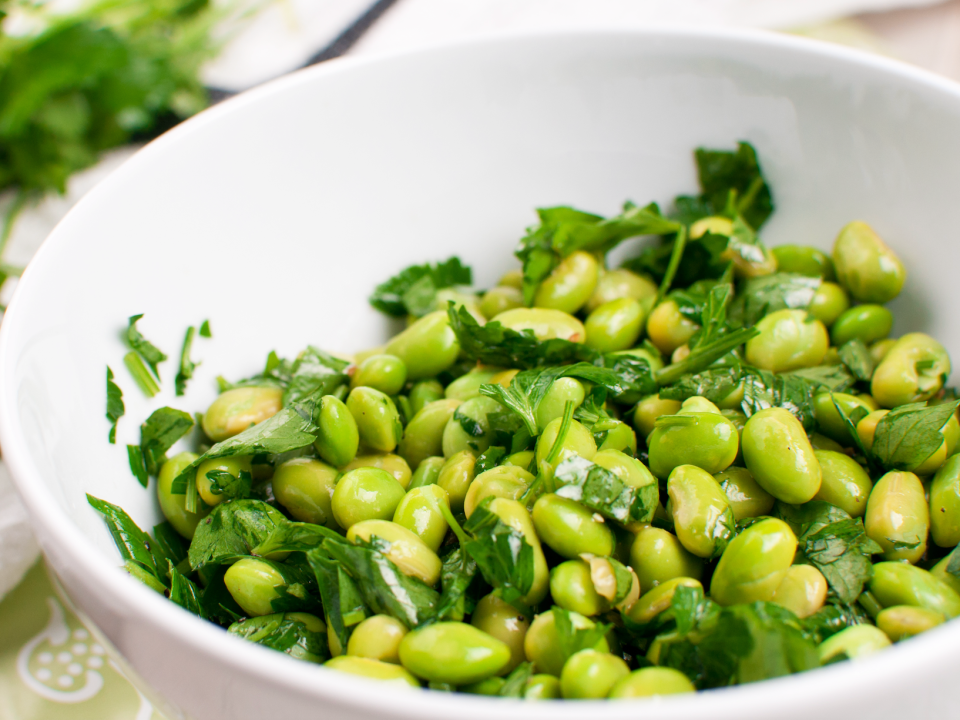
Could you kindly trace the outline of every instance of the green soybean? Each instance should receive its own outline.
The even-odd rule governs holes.
[[[565,558],[574,559],[585,553],[601,556],[608,556],[612,554],[616,543],[614,533],[601,517],[578,503],[572,500],[549,493],[540,497],[534,505],[532,516],[537,536],[553,550]]]
[[[390,397],[379,391],[368,387],[359,387],[351,391],[347,399],[346,406],[356,422],[360,440],[369,448],[382,452],[392,453],[401,440],[403,429],[397,409]]]
[[[366,658],[392,664],[399,664],[399,644],[408,631],[404,625],[391,616],[379,614],[367,618],[355,627],[349,639],[346,655]]]
[[[818,648],[819,658],[823,665],[842,658],[857,659],[870,655],[889,646],[891,642],[883,631],[872,625],[864,624],[846,628],[826,639]]]
[[[225,472],[237,479],[243,473],[251,474],[252,470],[251,460],[250,456],[235,456],[208,460],[201,463],[196,469],[196,484],[199,497],[206,505],[213,507],[222,502],[225,498],[223,494],[216,490],[209,476],[210,472]]]
[[[463,511],[466,495],[475,475],[474,471],[476,462],[475,455],[466,449],[453,455],[446,460],[440,470],[436,483],[448,493],[451,508],[455,513]]]
[[[895,642],[915,636],[945,622],[946,618],[942,613],[918,607],[906,606],[892,606],[881,611],[876,617],[877,627],[885,633],[891,641]]]
[[[559,678],[546,674],[537,674],[531,676],[527,681],[524,691],[523,699],[528,700],[537,700],[560,699],[561,693]]]
[[[242,558],[227,569],[223,579],[226,587],[230,594],[247,616],[260,616],[276,612],[272,602],[280,598],[283,590],[290,589],[288,580],[284,575],[280,565],[267,560],[256,558]],[[290,600],[291,594],[286,591],[285,596]]]
[[[586,339],[584,344],[600,352],[609,352],[628,349],[635,344],[643,327],[645,316],[643,306],[635,299],[627,297],[611,301],[600,306],[592,311],[585,322]]]
[[[864,521],[865,532],[883,548],[886,560],[904,560],[914,564],[925,554],[930,522],[929,511],[923,486],[919,478],[914,473],[893,471],[887,473],[876,482],[869,496]]]
[[[560,676],[565,660],[558,631],[556,627],[556,618],[553,610],[549,610],[534,617],[524,639],[524,651],[527,660],[533,663],[536,670],[556,677]],[[569,612],[569,618],[574,630],[595,628],[595,622],[575,612]],[[601,638],[593,648],[603,652],[609,650],[608,640]]]
[[[499,672],[507,674],[524,661],[524,641],[530,622],[521,612],[492,593],[480,599],[471,616],[471,625],[504,643],[510,649],[510,662]]]
[[[960,543],[960,455],[952,455],[936,473],[929,488],[931,535],[934,542],[941,547],[953,547]]]
[[[496,498],[488,504],[487,509],[498,517],[504,524],[520,533],[523,537],[525,542],[532,547],[534,560],[534,578],[530,589],[526,595],[520,598],[521,602],[532,607],[537,605],[543,600],[547,593],[549,584],[549,571],[535,525],[527,508],[518,501],[505,498]]]
[[[704,558],[716,557],[722,553],[735,532],[736,525],[733,511],[723,490],[711,474],[694,465],[680,465],[669,474],[667,486],[676,534],[684,548],[694,555]]]
[[[164,462],[159,471],[157,486],[158,501],[162,512],[164,516],[179,534],[188,539],[192,539],[198,524],[211,510],[199,497],[197,512],[188,512],[185,506],[186,494],[171,494],[173,480],[199,457],[195,453],[184,452],[176,455]]]
[[[327,660],[324,667],[358,676],[389,683],[394,686],[421,688],[420,684],[414,676],[401,666],[369,658],[344,655]]]
[[[471,625],[458,622],[439,622],[412,630],[402,640],[399,647],[399,656],[403,667],[424,680],[461,685],[478,682],[499,673],[509,664],[511,657],[510,649],[506,644]]]
[[[433,456],[424,459],[416,468],[412,476],[408,490],[412,490],[418,488],[436,484],[439,478],[440,472],[445,462],[444,458],[440,456]]]
[[[339,525],[346,530],[359,521],[375,519],[388,520],[392,518],[405,493],[403,488],[392,475],[381,469],[368,467],[356,469],[346,473],[340,478],[334,491],[331,504],[334,517]]]
[[[591,313],[602,305],[623,298],[628,298],[640,301],[648,300],[657,296],[658,286],[649,278],[626,269],[620,268],[606,271],[601,270],[596,288],[584,308],[587,313]]]
[[[784,309],[769,314],[760,320],[756,325],[759,334],[747,341],[745,348],[747,362],[752,365],[773,372],[782,372],[815,366],[822,362],[829,346],[829,341],[826,329],[821,321],[808,317],[806,310]]]
[[[823,607],[827,597],[828,585],[826,580],[820,571],[810,565],[793,565],[787,571],[774,593],[772,601],[788,609],[801,619],[811,616]]]
[[[599,274],[599,268],[596,258],[591,254],[581,251],[577,251],[562,260],[536,290],[533,303],[535,307],[553,309],[572,314],[577,312],[589,300],[597,285]]]
[[[861,517],[865,514],[867,507],[867,500],[874,485],[864,468],[852,458],[841,452],[826,450],[815,450],[814,453],[821,468],[822,476],[821,486],[813,499],[824,501],[842,509],[854,518]]]
[[[800,274],[809,277],[819,277],[826,281],[831,281],[835,279],[835,275],[832,259],[820,250],[809,246],[797,245],[784,245],[771,248],[771,252],[777,262],[777,268],[779,272]]]
[[[681,402],[669,399],[662,399],[657,395],[651,395],[639,401],[633,413],[633,426],[646,440],[654,430],[656,420],[661,416],[677,414],[681,408]]]
[[[563,697],[569,699],[596,699],[605,698],[615,684],[630,673],[629,667],[623,659],[612,654],[590,649],[586,649],[573,654],[564,665],[560,676],[561,692]]]
[[[646,527],[637,533],[631,544],[629,554],[629,563],[637,575],[642,591],[647,591],[677,577],[686,577],[700,580],[703,572],[702,560],[688,551],[675,535],[664,529],[653,527]]]
[[[793,414],[783,408],[769,408],[757,412],[748,419],[743,430],[742,449],[745,463],[755,479],[773,497],[791,504],[800,504],[811,500],[819,490],[822,479],[821,469],[803,427]]]
[[[500,323],[506,328],[518,331],[529,330],[534,334],[535,338],[541,342],[556,338],[562,339],[577,343],[583,343],[585,336],[584,325],[572,315],[564,311],[539,307],[532,308],[518,308],[506,311],[496,316],[493,320]]]
[[[477,367],[452,381],[445,389],[444,396],[449,399],[465,401],[480,395],[479,389],[481,385],[493,382],[493,378],[501,372],[503,368],[493,367]]]
[[[213,441],[220,442],[234,436],[247,429],[271,417],[281,410],[283,390],[275,387],[242,387],[225,391],[214,401],[204,414],[201,425],[205,434]]]
[[[844,393],[828,393],[817,394],[813,399],[813,406],[814,416],[819,426],[821,433],[834,440],[844,447],[852,447],[854,443],[851,433],[838,411],[835,402],[849,418],[858,412],[865,412],[869,414],[874,409],[861,399],[856,396]]]
[[[888,309],[880,305],[866,304],[852,307],[841,314],[835,321],[830,331],[831,340],[834,345],[839,347],[857,338],[867,344],[886,338],[892,329],[893,323],[893,315]]]
[[[848,310],[850,303],[847,293],[839,284],[824,281],[816,291],[807,310],[811,316],[822,322],[826,326],[831,326]]]
[[[836,238],[832,254],[837,278],[856,300],[871,303],[887,303],[898,295],[907,274],[899,259],[868,224],[860,221],[854,221],[845,226]]]
[[[442,440],[442,450],[445,457],[449,457],[461,451],[468,450],[478,455],[488,449],[492,440],[492,436],[488,414],[502,412],[504,408],[495,400],[485,396],[477,396],[462,403],[448,421],[443,431]]]
[[[613,699],[623,699],[677,694],[695,692],[696,688],[690,680],[681,671],[666,667],[646,667],[632,672],[615,683],[607,697]]]
[[[564,609],[580,613],[585,616],[592,616],[597,615],[610,609],[610,603],[596,591],[592,578],[590,565],[582,560],[570,560],[559,564],[550,571],[550,593],[555,603]]]
[[[883,607],[905,605],[922,608],[941,613],[950,620],[960,614],[960,594],[949,585],[928,571],[902,562],[880,562],[873,565],[873,573],[868,585],[870,591]]]
[[[949,356],[941,344],[929,336],[922,333],[910,333],[900,338],[887,353],[875,370],[871,380],[871,394],[882,408],[891,408],[904,404],[926,401],[935,395],[942,387],[944,378],[950,374],[951,368]]]
[[[389,473],[405,490],[410,486],[412,474],[409,465],[401,456],[390,453],[376,453],[359,455],[341,469],[344,473],[363,467],[369,467],[381,469]]]
[[[445,398],[443,385],[435,379],[426,379],[414,383],[408,394],[412,415],[415,415],[428,404],[435,401]]]
[[[407,376],[406,366],[401,359],[395,356],[386,354],[378,354],[367,357],[359,364],[351,379],[351,387],[371,387],[387,395],[395,395],[401,390],[406,382]]]
[[[521,467],[503,465],[488,470],[475,477],[468,490],[464,502],[464,514],[469,518],[477,506],[481,504],[487,497],[497,497],[518,500],[534,481],[534,476]]]
[[[666,479],[675,468],[682,465],[693,465],[711,474],[717,473],[729,467],[736,459],[739,448],[739,434],[735,425],[722,415],[712,412],[682,412],[675,416],[665,418],[658,423],[648,439],[650,471],[659,478]]]
[[[442,399],[428,403],[412,417],[403,432],[402,438],[396,452],[404,458],[411,467],[416,468],[426,457],[443,455],[443,434],[448,423],[461,403],[460,399]]]
[[[310,458],[294,458],[283,463],[276,468],[271,482],[274,495],[278,501],[290,514],[295,520],[336,528],[337,524],[333,517],[332,498],[339,473],[335,468],[321,461]]]
[[[434,553],[438,551],[448,531],[448,524],[439,506],[442,504],[449,508],[449,497],[446,491],[438,485],[432,484],[408,490],[398,506],[393,517],[393,521],[417,535]]]
[[[631,607],[627,609],[625,614],[632,622],[643,625],[652,621],[661,613],[670,607],[677,588],[684,587],[703,589],[701,583],[696,579],[688,577],[676,577],[663,582],[652,589],[645,592]]]
[[[571,456],[577,455],[591,461],[597,452],[596,443],[591,432],[576,420],[572,420],[566,434],[562,440],[555,463],[559,463]],[[537,441],[536,448],[536,459],[538,464],[546,460],[552,449],[558,437],[562,419],[558,417],[547,424]]]
[[[427,314],[387,343],[383,353],[400,357],[407,369],[407,380],[415,380],[433,377],[450,368],[455,362],[460,351],[459,343],[454,332],[450,326],[446,309]]]
[[[334,467],[343,467],[355,457],[359,446],[359,431],[356,421],[345,403],[330,394],[322,398],[318,420],[319,430],[314,446],[321,458]]]
[[[536,410],[537,426],[542,430],[552,421],[563,416],[567,402],[572,402],[575,409],[583,403],[586,393],[583,384],[575,378],[562,377],[553,381]]]
[[[687,343],[699,329],[698,325],[681,314],[677,303],[672,300],[666,300],[654,308],[647,320],[646,329],[650,340],[657,349],[665,355],[670,355],[678,348]]]
[[[769,514],[776,499],[760,486],[748,469],[740,467],[731,467],[726,470],[714,475],[714,479],[720,484],[734,514],[734,518],[738,521],[745,518],[757,517]]]
[[[412,531],[395,522],[377,519],[372,519],[353,523],[345,535],[350,542],[356,543],[358,538],[369,542],[374,535],[389,543],[389,548],[383,553],[406,575],[417,578],[429,586],[435,585],[439,582],[441,570],[441,562],[435,552],[430,548]]]
[[[768,518],[752,525],[744,530],[731,541],[722,555],[711,580],[710,593],[714,600],[722,605],[760,601],[772,601],[776,591],[792,565],[797,546],[797,539],[789,525],[778,519]]]
[[[518,289],[508,286],[497,286],[487,291],[482,297],[479,307],[481,313],[487,318],[491,318],[505,311],[516,308],[524,307],[523,293]]]

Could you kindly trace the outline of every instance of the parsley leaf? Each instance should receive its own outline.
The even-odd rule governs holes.
[[[455,620],[462,621],[466,614],[466,591],[477,575],[478,567],[476,561],[460,547],[456,547],[447,553],[442,559],[441,582],[442,593],[436,608],[435,615],[430,621]]]
[[[564,663],[574,654],[584,649],[596,649],[610,630],[612,626],[599,622],[593,623],[588,627],[576,627],[569,611],[554,605],[551,610],[555,621],[559,650]]]
[[[128,463],[131,471],[142,487],[147,488],[149,481],[149,477],[145,465],[145,461],[141,447],[137,445],[127,445]]]
[[[177,570],[170,562],[168,568],[170,580],[169,599],[189,612],[207,620],[200,589],[189,579]]]
[[[156,380],[160,379],[157,367],[158,363],[165,361],[168,357],[150,342],[146,340],[136,327],[136,323],[143,317],[143,314],[130,316],[126,336],[127,342],[131,349],[136,352],[149,367]]]
[[[290,376],[282,400],[284,406],[315,394],[321,396],[333,394],[335,390],[350,380],[344,372],[349,365],[347,361],[339,359],[310,345],[290,366]]]
[[[688,374],[697,373],[705,369],[759,333],[755,328],[742,328],[720,336],[715,340],[709,343],[700,345],[695,349],[683,360],[669,365],[655,372],[655,380],[661,385],[669,385],[678,381]]]
[[[369,613],[353,578],[347,573],[336,559],[321,546],[306,553],[307,561],[314,572],[317,581],[328,631],[333,631],[343,648],[347,647],[349,636],[347,628],[357,624],[367,617]]]
[[[490,502],[484,502],[474,510],[463,529],[472,537],[462,548],[476,563],[485,580],[499,591],[504,602],[513,603],[519,600],[531,590],[534,580],[534,551],[521,532],[509,526],[486,507]]]
[[[188,326],[185,336],[181,353],[179,369],[175,379],[175,391],[177,396],[181,396],[185,393],[187,381],[193,377],[193,373],[198,364],[191,360],[190,355],[195,329],[193,326]]]
[[[557,465],[554,478],[562,486],[555,492],[559,496],[573,500],[607,518],[625,524],[637,522],[648,523],[652,521],[659,499],[659,486],[653,475],[649,475],[647,483],[641,487],[629,486],[614,473],[579,456],[572,456]]]
[[[160,557],[153,541],[149,534],[141,529],[123,509],[116,505],[87,494],[88,503],[96,510],[101,513],[123,559],[132,560],[159,579],[164,578],[166,571],[166,563],[165,558]]]
[[[199,335],[204,338],[211,338],[212,334],[209,322],[209,320],[204,320],[200,326]]]
[[[436,309],[436,294],[440,289],[462,285],[470,285],[472,281],[472,273],[470,268],[461,264],[460,258],[452,257],[445,262],[433,264],[414,265],[406,268],[393,277],[377,286],[369,301],[374,308],[393,317],[403,317],[407,315],[422,316]]]
[[[883,417],[877,425],[872,448],[872,453],[885,468],[899,470],[916,468],[938,449],[944,440],[941,430],[957,409],[958,400],[928,407],[925,403],[917,403],[902,405],[892,410]]]
[[[280,512],[262,501],[249,499],[222,503],[216,506],[211,513],[198,524],[188,552],[191,567],[196,571],[208,564],[216,564],[233,561],[245,556],[252,555],[254,550],[270,537],[278,525],[283,525],[286,520]]]
[[[106,417],[111,422],[111,426],[108,437],[108,441],[114,445],[116,441],[116,431],[118,422],[125,412],[121,389],[113,382],[114,374],[108,365],[106,377],[106,392],[107,396],[106,411]]]
[[[724,214],[728,209],[732,190],[735,197],[734,209],[755,229],[759,229],[774,210],[770,191],[763,177],[753,145],[739,141],[737,150],[732,152],[699,148],[694,152],[702,194],[695,201],[703,216]],[[678,198],[676,203],[690,207],[689,199]]]
[[[142,452],[146,470],[149,475],[157,475],[160,467],[166,459],[166,452],[195,425],[192,416],[185,412],[169,407],[163,407],[153,412],[141,426],[141,437],[140,448]]]
[[[773,312],[784,309],[807,309],[821,283],[821,279],[789,273],[775,273],[770,275],[750,279],[746,281],[731,308],[731,322],[739,326],[749,326],[754,325],[765,316]]]
[[[861,339],[853,339],[839,348],[839,356],[844,365],[857,380],[867,382],[871,380],[876,364],[875,360]]]

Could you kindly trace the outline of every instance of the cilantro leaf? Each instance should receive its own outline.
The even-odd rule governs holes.
[[[188,326],[185,336],[181,352],[179,369],[175,379],[175,392],[177,396],[181,396],[185,393],[187,381],[193,377],[193,373],[198,364],[191,360],[190,356],[195,330],[194,326]]]
[[[472,272],[470,268],[461,264],[460,258],[452,257],[445,262],[433,264],[414,265],[406,268],[388,280],[378,285],[369,301],[374,308],[393,317],[403,317],[407,315],[422,316],[436,309],[436,294],[439,289],[472,284]]]
[[[655,478],[649,474],[648,483],[641,487],[629,486],[614,473],[579,456],[572,456],[559,464],[554,475],[556,481],[561,485],[555,494],[575,501],[607,518],[625,524],[637,522],[648,523],[652,521],[659,499],[659,487]]]
[[[141,426],[141,437],[140,448],[142,452],[146,470],[149,475],[157,475],[160,467],[166,459],[166,452],[181,438],[194,427],[194,422],[192,416],[185,412],[169,407],[163,407],[153,412]]]
[[[106,411],[106,417],[111,422],[111,426],[108,437],[108,441],[114,445],[116,441],[116,431],[118,422],[125,412],[121,389],[113,382],[114,374],[108,365],[106,377],[106,392],[107,396]]]
[[[158,363],[165,361],[168,357],[150,342],[146,340],[136,327],[136,323],[143,317],[143,314],[130,316],[126,336],[127,342],[131,349],[136,352],[149,367],[156,380],[160,379],[157,367]]]
[[[902,405],[892,410],[883,417],[877,425],[872,448],[872,453],[885,468],[899,470],[916,468],[935,452],[943,442],[942,428],[955,412],[960,401],[953,401],[928,407],[925,403],[917,403]]]
[[[490,503],[484,502],[474,510],[463,529],[472,538],[461,547],[476,563],[485,580],[500,591],[502,599],[510,604],[518,601],[531,590],[534,580],[534,551],[521,532],[507,525],[495,514],[485,507]]]

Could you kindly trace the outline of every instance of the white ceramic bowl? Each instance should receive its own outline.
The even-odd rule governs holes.
[[[151,688],[188,716],[204,720],[239,720],[284,717],[444,719],[625,717],[757,719],[956,717],[954,682],[960,670],[960,623],[952,623],[867,660],[755,685],[649,702],[530,704],[436,693],[404,693],[296,661],[231,637],[181,610],[117,570],[118,555],[100,517],[85,503],[85,491],[120,504],[145,528],[161,518],[153,494],[140,488],[128,470],[123,443],[137,441],[137,424],[163,403],[200,411],[215,397],[214,375],[241,376],[257,371],[269,349],[290,356],[308,343],[345,352],[377,344],[391,328],[365,301],[373,285],[407,264],[458,254],[475,268],[477,285],[488,285],[512,264],[510,253],[537,206],[567,203],[596,212],[614,213],[624,199],[665,201],[697,187],[691,152],[695,146],[732,147],[739,138],[755,144],[778,207],[763,236],[769,243],[810,243],[828,249],[839,227],[855,217],[870,221],[899,253],[909,271],[905,293],[895,303],[897,334],[913,328],[933,333],[960,358],[960,334],[955,323],[960,262],[955,205],[960,178],[960,90],[949,82],[890,61],[784,36],[660,30],[499,38],[375,60],[337,61],[281,80],[210,110],[151,144],[80,203],[50,237],[27,271],[3,324],[0,351],[0,441],[49,561],[77,605],[98,625]],[[123,368],[120,334],[128,315],[143,312],[143,333],[174,357],[186,326],[210,317],[215,337],[195,343],[194,356],[204,361],[185,399],[171,396],[175,359],[163,365],[164,395],[145,403]],[[106,443],[104,374],[107,363],[116,371],[128,405],[116,447]]]

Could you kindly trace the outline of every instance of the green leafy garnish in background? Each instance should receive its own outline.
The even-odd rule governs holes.
[[[458,257],[452,257],[445,262],[433,264],[414,265],[406,268],[396,275],[377,286],[369,301],[373,307],[388,315],[395,317],[402,317],[409,315],[420,317],[436,309],[436,299],[437,291],[446,288],[458,286],[469,286],[472,282],[471,268],[464,266]]]
[[[116,431],[118,422],[125,412],[121,389],[114,382],[114,374],[108,365],[107,369],[106,382],[107,401],[106,410],[106,417],[112,424],[109,432],[108,439],[111,444],[115,444],[116,440]]]

